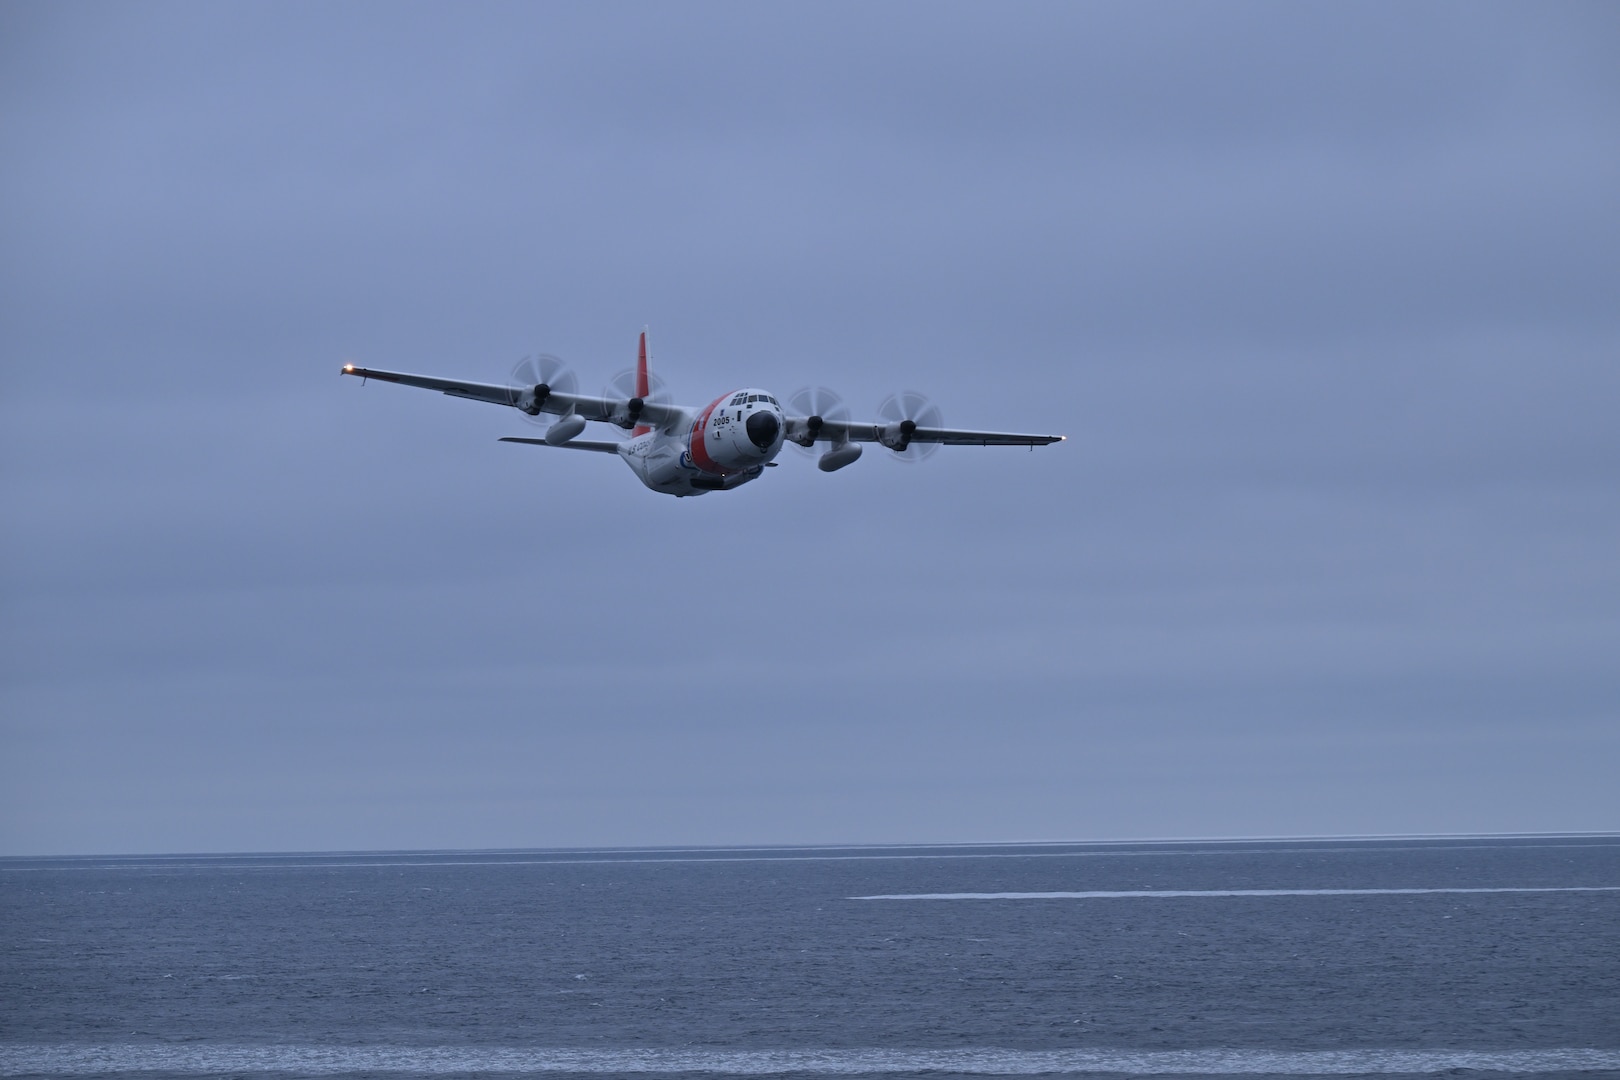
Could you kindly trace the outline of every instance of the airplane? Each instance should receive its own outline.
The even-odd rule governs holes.
[[[546,427],[542,438],[504,437],[502,442],[617,454],[649,489],[681,498],[731,490],[761,476],[788,442],[806,448],[827,443],[817,462],[823,472],[835,472],[861,457],[863,443],[878,443],[908,462],[926,456],[940,445],[1039,446],[1064,441],[1064,436],[962,430],[943,427],[940,411],[918,393],[893,394],[879,408],[880,420],[855,422],[835,393],[821,388],[806,388],[793,396],[787,409],[767,391],[750,386],[725,393],[700,408],[674,405],[648,368],[647,333],[642,331],[635,371],[620,372],[601,397],[578,394],[576,378],[553,356],[522,360],[514,371],[513,385],[485,384],[344,365],[340,374],[439,391],[445,395],[509,406]],[[578,439],[592,420],[627,430],[630,437],[602,440]]]

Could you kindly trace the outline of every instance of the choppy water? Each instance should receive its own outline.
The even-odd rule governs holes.
[[[40,1076],[913,1075],[1620,1075],[1620,837],[1530,839],[671,851],[533,852],[0,860],[0,1074]]]

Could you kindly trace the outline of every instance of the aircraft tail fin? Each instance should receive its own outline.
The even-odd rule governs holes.
[[[645,327],[640,336],[636,373],[635,388],[636,396],[643,399],[649,395],[650,389],[648,362],[648,335]],[[632,432],[632,437],[640,436],[652,430],[650,426],[644,425],[637,425]]]

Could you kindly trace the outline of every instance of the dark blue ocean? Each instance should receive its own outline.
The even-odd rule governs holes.
[[[1053,1075],[1620,1076],[1620,837],[675,850],[553,851],[0,859],[0,1074],[11,1076],[916,1076]]]

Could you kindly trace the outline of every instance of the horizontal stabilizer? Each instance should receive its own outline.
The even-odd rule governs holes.
[[[497,441],[544,446],[554,446],[554,448],[571,449],[617,454],[620,445],[617,441],[573,440],[558,444],[547,443],[543,438],[503,437]]]

